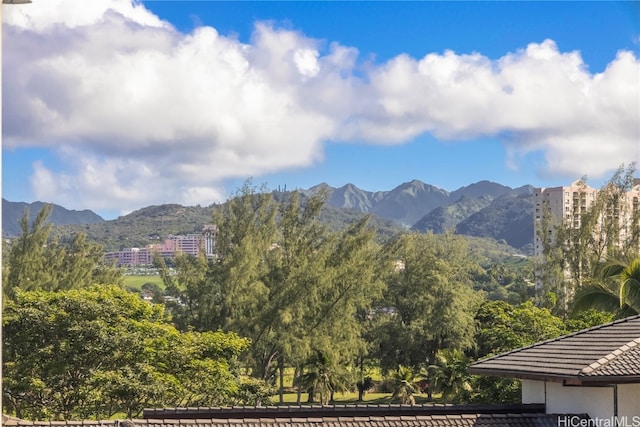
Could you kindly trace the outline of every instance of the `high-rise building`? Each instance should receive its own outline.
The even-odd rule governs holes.
[[[554,226],[561,223],[570,224],[576,228],[580,226],[581,217],[592,205],[596,201],[597,190],[578,180],[568,186],[564,186],[547,188],[535,188],[533,197],[534,199],[534,256],[542,255],[544,249],[544,245],[542,233],[547,233],[551,242],[555,241],[555,231]],[[544,216],[550,214],[550,217],[546,222]],[[547,228],[543,231],[541,227]]]
[[[556,232],[559,225],[576,229],[580,227],[585,214],[589,211],[602,195],[602,190],[597,190],[587,185],[584,181],[578,180],[567,186],[534,189],[534,256],[544,255],[545,245],[553,245],[556,241]],[[605,237],[608,241],[600,241],[596,244],[603,249],[605,255],[608,242],[614,242],[619,246],[633,238],[633,233],[637,233],[637,223],[640,219],[640,179],[635,179],[632,188],[628,191],[619,194],[614,204],[613,199],[601,210],[597,219],[597,228],[594,233],[599,232],[603,234],[612,233]],[[542,286],[540,275],[536,271],[536,285],[538,289]],[[604,236],[594,236],[594,242]],[[607,229],[606,224],[615,225]]]

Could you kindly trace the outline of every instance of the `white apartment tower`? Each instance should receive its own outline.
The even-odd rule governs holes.
[[[579,227],[581,215],[587,212],[587,209],[594,203],[597,196],[597,190],[587,185],[582,181],[578,180],[568,186],[545,188],[538,188],[534,189],[534,256],[542,255],[544,249],[541,234],[543,232],[548,234],[552,243],[554,239],[554,225],[558,225],[561,222],[568,223],[572,223],[574,227]],[[543,217],[548,212],[551,216],[547,222],[543,221]],[[540,230],[544,223],[548,228],[545,230]]]

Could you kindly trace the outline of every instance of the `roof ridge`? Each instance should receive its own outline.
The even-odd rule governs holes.
[[[638,319],[640,319],[640,314],[630,316],[612,321],[604,324],[593,326],[589,328],[576,331],[557,337],[548,339],[543,341],[540,341],[530,345],[514,349],[489,357],[477,361],[472,364],[474,364],[506,356],[514,353],[533,348],[567,338],[583,334],[621,323],[628,322]]]
[[[619,356],[632,349],[640,345],[640,338],[636,338],[625,344],[616,349],[595,362],[586,367],[581,370],[580,375],[590,374],[594,371],[614,360]]]

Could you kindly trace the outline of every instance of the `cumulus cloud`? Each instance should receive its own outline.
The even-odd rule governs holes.
[[[69,168],[67,172],[54,171],[41,163],[34,165],[32,184],[38,197],[47,198],[54,194],[69,207],[105,209],[117,206],[124,210],[161,201],[208,204],[224,198],[223,183],[230,178],[253,176],[294,167],[303,167],[321,161],[326,141],[355,141],[389,145],[407,142],[426,132],[444,140],[459,140],[485,136],[500,136],[514,159],[526,152],[544,151],[549,173],[598,176],[625,162],[640,160],[639,62],[632,52],[620,52],[602,73],[591,74],[578,52],[561,52],[553,41],[545,39],[493,61],[479,53],[461,55],[451,51],[415,58],[402,54],[382,64],[362,67],[356,48],[333,43],[325,44],[294,31],[280,29],[269,23],[257,23],[250,44],[219,34],[214,28],[202,26],[185,35],[147,10],[140,2],[128,0],[60,0],[3,9],[3,144],[13,148],[36,146],[53,148]]]

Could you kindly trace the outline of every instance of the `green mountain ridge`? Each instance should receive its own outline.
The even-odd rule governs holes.
[[[371,221],[378,231],[379,239],[385,240],[404,230],[440,233],[451,230],[464,235],[502,240],[513,247],[526,252],[533,239],[532,207],[530,201],[533,186],[527,186],[515,189],[487,181],[481,181],[451,192],[423,183],[417,179],[402,184],[390,191],[365,191],[352,184],[334,188],[324,183],[299,192],[304,196],[317,191],[324,191],[327,195],[327,202],[319,219],[333,230],[342,229],[367,214],[371,215]],[[107,251],[116,251],[126,247],[141,247],[164,238],[170,234],[177,235],[198,232],[207,224],[212,223],[212,210],[216,205],[206,207],[166,204],[146,207],[107,222],[91,211],[69,211],[55,204],[50,222],[55,225],[52,236],[63,240],[80,231],[85,232],[90,240],[102,244]],[[3,200],[3,219],[3,237],[15,236],[20,233],[19,222],[27,206],[32,216],[39,211],[35,204],[17,203]],[[291,191],[273,191],[275,198],[281,200],[289,196]]]

